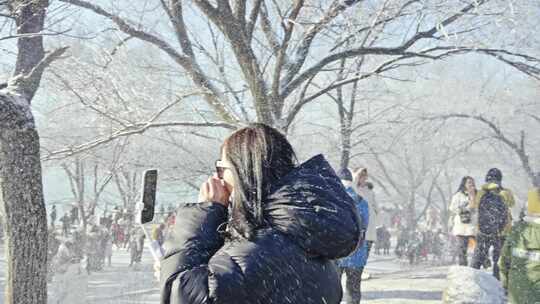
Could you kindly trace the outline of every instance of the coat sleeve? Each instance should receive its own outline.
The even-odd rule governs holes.
[[[207,265],[210,259],[223,245],[223,240],[218,230],[227,221],[227,209],[222,205],[215,203],[202,203],[198,204],[189,204],[182,207],[178,210],[178,214],[174,228],[169,238],[165,241],[164,248],[165,253],[161,263],[160,279],[161,295],[161,304],[204,304],[209,303],[208,278],[211,274]]]
[[[451,202],[449,208],[450,211],[455,215],[459,213],[459,198],[457,194],[454,194],[452,197]]]

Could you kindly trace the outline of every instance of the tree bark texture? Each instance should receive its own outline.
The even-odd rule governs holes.
[[[0,90],[0,203],[4,216],[4,228],[6,233],[5,250],[7,265],[7,277],[4,304],[42,304],[47,302],[47,286],[46,282],[47,264],[47,219],[43,196],[39,138],[30,109],[30,106],[23,97],[14,96],[10,94],[3,94]]]

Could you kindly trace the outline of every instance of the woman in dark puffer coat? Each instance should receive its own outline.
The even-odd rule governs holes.
[[[330,166],[320,154],[296,168],[294,151],[284,136],[276,130],[261,124],[255,124],[234,132],[222,146],[221,160],[216,163],[217,173],[201,186],[200,204],[189,204],[178,209],[175,227],[165,245],[165,255],[161,263],[161,304],[174,304],[339,304],[342,296],[339,278],[333,259],[346,256],[354,251],[360,240],[360,221],[353,201]]]

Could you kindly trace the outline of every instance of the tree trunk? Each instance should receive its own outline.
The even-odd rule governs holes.
[[[406,215],[406,226],[409,230],[413,231],[416,229],[417,225],[416,213],[415,194],[416,193],[412,192],[409,199],[406,210],[405,209]]]
[[[351,134],[352,134],[351,130],[350,123],[346,123],[341,125],[341,152],[340,169],[348,168],[349,167],[351,151]]]
[[[0,93],[0,204],[3,210],[4,222],[7,269],[7,276],[4,304],[43,304],[47,302],[47,286],[46,282],[47,266],[47,219],[43,195],[39,137],[34,122],[29,103],[23,98]]]

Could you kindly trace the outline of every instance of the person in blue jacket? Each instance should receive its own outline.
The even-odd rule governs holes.
[[[361,284],[362,274],[367,261],[368,253],[367,243],[365,241],[365,235],[369,222],[369,209],[367,201],[357,194],[352,185],[352,175],[349,169],[344,168],[339,172],[339,176],[348,194],[352,197],[355,202],[356,207],[361,220],[361,233],[359,246],[357,248],[352,254],[337,261],[341,274],[346,273],[346,289],[344,293],[344,299],[346,304],[356,304],[360,303],[361,297]]]

